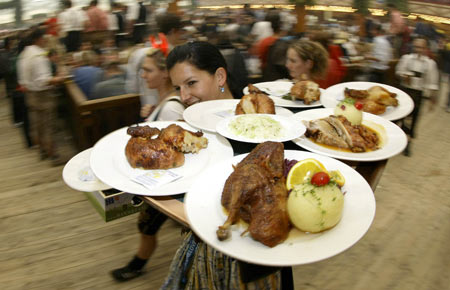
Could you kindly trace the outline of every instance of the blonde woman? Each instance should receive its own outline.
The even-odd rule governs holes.
[[[163,53],[158,48],[150,48],[147,53],[141,68],[142,71],[141,76],[147,83],[148,88],[157,90],[159,97],[158,104],[155,109],[152,105],[147,104],[143,106],[141,110],[141,115],[147,116],[146,121],[163,120],[181,120],[185,107],[173,86],[166,66],[166,59]]]
[[[147,52],[141,68],[141,78],[146,81],[148,88],[157,90],[159,97],[157,108],[149,104],[143,106],[141,110],[141,115],[147,116],[146,121],[171,121],[182,120],[182,115],[185,107],[173,86],[166,66],[166,59],[163,53],[157,48],[149,48]],[[118,281],[126,281],[139,276],[143,273],[143,268],[152,255],[157,246],[157,232],[168,217],[150,206],[146,210],[141,212],[138,218],[138,227],[140,234],[140,239],[138,249],[136,254],[130,262],[124,267],[112,271],[112,276]]]
[[[320,43],[307,40],[298,40],[290,45],[287,51],[286,63],[285,65],[289,72],[290,76],[294,81],[307,80],[317,81],[322,79],[326,76],[328,68],[328,53]]]

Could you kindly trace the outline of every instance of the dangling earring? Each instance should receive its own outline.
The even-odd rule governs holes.
[[[225,92],[225,88],[224,87],[220,87],[220,92],[223,93]]]

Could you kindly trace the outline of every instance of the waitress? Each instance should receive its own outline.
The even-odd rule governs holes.
[[[246,264],[227,256],[204,243],[190,231],[185,234],[181,244],[171,264],[168,276],[161,289],[241,289],[247,286],[259,289],[279,289],[281,284],[281,275],[278,268],[263,267]],[[201,101],[217,99],[231,99],[239,93],[229,81],[229,77],[225,60],[217,48],[207,42],[192,42],[176,47],[170,53],[167,60],[167,67],[174,87],[179,91],[182,101],[190,105]]]

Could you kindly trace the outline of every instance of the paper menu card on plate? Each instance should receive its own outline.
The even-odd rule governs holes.
[[[149,189],[153,189],[157,187],[162,185],[167,184],[178,179],[182,177],[181,175],[177,174],[172,171],[168,170],[152,170],[144,174],[138,175],[133,177],[132,180],[138,183],[143,185]]]

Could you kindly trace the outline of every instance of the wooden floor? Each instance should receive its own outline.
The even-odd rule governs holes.
[[[138,238],[136,227],[136,215],[104,223],[82,194],[67,187],[61,179],[62,166],[52,168],[48,161],[40,161],[37,151],[25,148],[20,129],[12,126],[8,99],[0,97],[0,284],[2,289],[158,289],[164,279],[171,259],[180,241],[180,229],[174,222],[168,221],[160,233],[160,246],[146,268],[147,274],[127,283],[116,283],[109,274],[110,270],[125,265],[135,252]],[[324,261],[294,268],[295,289],[359,290],[363,289],[434,290],[450,289],[450,279],[448,273],[450,265],[450,115],[441,107],[431,112],[424,110],[417,136],[412,145],[412,157],[398,156],[391,159],[376,191],[377,211],[373,225],[360,242],[340,255]],[[71,152],[69,147],[64,152]]]

